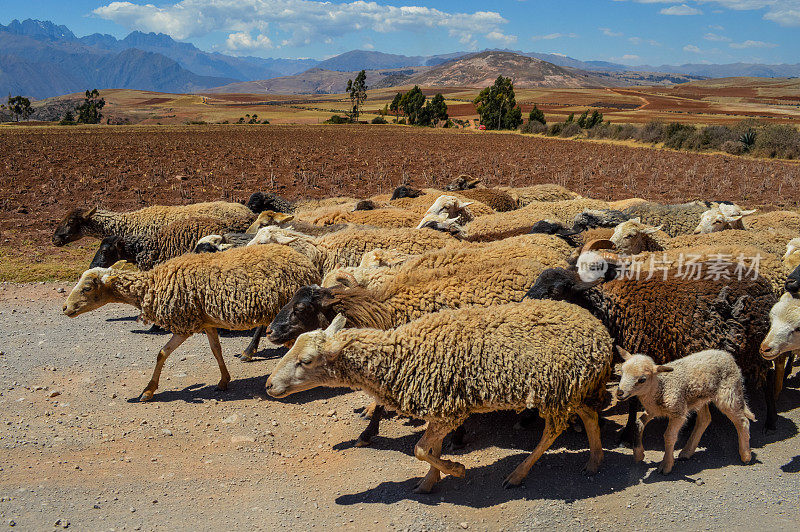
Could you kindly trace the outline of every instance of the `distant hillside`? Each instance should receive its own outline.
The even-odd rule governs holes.
[[[376,51],[352,50],[317,63],[314,67],[326,70],[341,71],[380,70],[419,66],[428,66],[437,65],[469,54],[469,52],[459,52],[428,56],[409,56],[385,53]]]

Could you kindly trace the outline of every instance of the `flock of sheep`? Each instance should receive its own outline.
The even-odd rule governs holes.
[[[290,203],[270,193],[254,193],[246,204],[214,202],[180,206],[155,206],[125,213],[75,208],[57,225],[52,242],[58,247],[86,236],[102,239],[100,248],[64,304],[63,311],[70,318],[116,301],[139,308],[141,319],[172,333],[139,400],[153,399],[166,358],[192,334],[204,332],[220,368],[220,390],[231,382],[216,329],[256,330],[241,360],[252,360],[262,336],[291,347],[267,380],[266,392],[275,398],[320,386],[343,386],[365,391],[375,400],[359,444],[368,446],[386,409],[429,422],[413,454],[431,467],[416,489],[428,493],[443,474],[464,477],[464,465],[441,458],[442,441],[451,430],[458,441],[462,424],[472,413],[505,410],[537,412],[546,423],[536,450],[504,480],[507,487],[519,485],[561,432],[580,417],[590,443],[589,474],[597,471],[604,456],[597,419],[610,400],[607,393],[616,362],[622,362],[615,396],[630,405],[625,434],[634,446],[634,459],[643,459],[642,431],[652,417],[669,417],[661,473],[672,471],[675,440],[690,412],[697,412],[694,429],[679,457],[691,457],[711,419],[708,404],[712,403],[735,424],[741,461],[750,462],[749,425],[755,419],[745,400],[744,386],[763,393],[766,405],[765,429],[776,427],[775,401],[793,365],[792,349],[800,348],[800,224],[800,213],[792,211],[756,212],[728,202],[694,202],[667,206],[636,198],[614,202],[585,198],[553,184],[518,188],[478,188],[477,181],[460,176],[443,191],[400,186],[391,194],[364,199],[338,198]]]

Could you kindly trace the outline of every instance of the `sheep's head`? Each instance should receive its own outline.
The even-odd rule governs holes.
[[[65,216],[55,229],[52,239],[53,246],[59,247],[71,242],[75,241],[83,237],[85,228],[87,223],[96,212],[98,208],[94,207],[90,209],[73,209]]]
[[[800,237],[791,239],[788,243],[787,242],[786,251],[783,257],[784,262],[791,256],[795,254],[800,254]]]
[[[699,224],[694,231],[694,234],[702,234],[716,232],[728,229],[745,229],[742,220],[743,216],[749,215],[755,213],[757,209],[749,210],[743,210],[738,206],[734,204],[715,204],[712,208],[702,213]]]
[[[390,201],[403,198],[415,198],[420,196],[423,194],[421,190],[416,189],[404,184],[399,186],[394,190],[392,195]]]
[[[251,226],[247,229],[246,233],[255,233],[263,227],[284,224],[294,219],[293,215],[270,210],[266,210],[261,212]]]
[[[545,299],[571,301],[575,301],[580,299],[582,293],[598,284],[598,281],[590,282],[586,282],[581,279],[577,270],[562,268],[550,268],[545,270],[539,275],[534,284],[525,295],[523,299]]]
[[[418,229],[429,228],[439,231],[446,232],[458,237],[463,236],[464,230],[458,222],[458,217],[449,218],[447,213],[436,214],[428,213],[423,218],[416,228]]]
[[[597,210],[587,209],[575,216],[573,225],[573,229],[577,231],[584,231],[588,229],[602,227],[608,228],[617,226],[617,225],[630,219],[630,216],[618,210]]]
[[[544,234],[557,236],[573,247],[577,247],[580,243],[573,237],[581,232],[580,231],[567,229],[564,225],[559,222],[551,220],[540,220],[534,224],[528,234]]]
[[[656,244],[651,235],[661,230],[662,226],[656,227],[652,227],[642,223],[638,217],[621,223],[616,227],[612,236],[610,239],[619,253],[626,254],[636,254],[647,250],[651,250]]]
[[[267,226],[258,230],[255,237],[246,245],[249,246],[272,243],[277,244],[288,245],[305,236],[303,234],[293,230],[292,229],[280,228],[273,226]]]
[[[228,241],[223,235],[214,234],[203,237],[199,240],[193,250],[194,253],[214,253],[224,251],[231,248],[235,245]]]
[[[460,200],[454,196],[443,195],[438,197],[425,214],[447,214],[449,218],[459,217],[466,214],[471,221],[472,216],[467,207],[474,202],[465,202]]]
[[[106,268],[122,260],[133,261],[135,257],[130,254],[126,248],[124,239],[119,236],[113,235],[104,238],[101,243],[90,264],[89,269],[99,267]]]
[[[324,288],[329,288],[338,286],[349,287],[361,286],[354,273],[355,268],[351,267],[340,267],[327,273],[323,279],[321,285]]]
[[[362,257],[360,264],[361,269],[362,268],[395,267],[404,263],[412,256],[395,250],[385,250],[379,248],[366,253]]]
[[[107,286],[108,277],[113,275],[113,268],[98,268],[88,269],[84,272],[76,285],[70,293],[62,309],[64,314],[69,317],[74,317],[100,307],[112,301],[112,295]]]
[[[275,344],[285,344],[296,339],[300,334],[327,326],[333,317],[334,312],[332,308],[333,304],[338,301],[330,288],[325,288],[315,285],[301,287],[286,305],[281,308],[269,326],[268,335],[269,340]]]
[[[251,195],[246,204],[249,209],[255,213],[260,213],[267,210],[278,212],[286,212],[287,210],[291,210],[291,205],[284,199],[270,192],[256,192]]]
[[[481,181],[481,179],[474,179],[467,175],[461,175],[451,181],[445,188],[448,191],[455,191],[471,189],[476,187]]]
[[[794,298],[800,298],[800,266],[797,266],[787,278],[785,284],[785,288],[786,292],[790,293]]]
[[[657,365],[651,357],[639,354],[634,355],[617,345],[617,349],[624,361],[621,370],[621,376],[616,395],[619,400],[624,400],[636,395],[647,393],[656,381],[657,373],[670,372],[674,370],[671,366]]]
[[[355,206],[353,210],[356,211],[361,211],[374,210],[378,208],[378,205],[374,201],[367,199],[363,199],[358,201]]]
[[[345,317],[339,313],[326,329],[309,332],[300,335],[292,347],[279,362],[268,379],[266,385],[266,390],[269,395],[278,398],[326,384],[331,380],[329,376],[328,365],[338,354],[344,346],[344,342],[336,342],[335,334],[345,327]]]
[[[773,306],[770,312],[770,328],[760,347],[761,356],[767,360],[772,360],[784,353],[800,348],[800,299],[794,298],[792,293],[784,293],[777,303]]]

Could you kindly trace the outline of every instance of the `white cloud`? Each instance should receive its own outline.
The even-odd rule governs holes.
[[[694,45],[687,45],[683,47],[683,51],[694,53],[702,53],[702,50],[698,47]]]
[[[613,37],[619,37],[623,36],[623,32],[617,32],[613,31],[609,28],[605,27],[599,27],[601,28],[597,28],[606,36]]]
[[[532,36],[531,40],[535,41],[546,40],[550,40],[562,38],[576,38],[579,36],[574,33],[551,33],[551,34]]]
[[[680,4],[682,5],[677,5],[666,8],[660,10],[659,13],[665,15],[682,16],[697,15],[702,14],[702,11],[696,8],[689,6],[685,4]]]
[[[507,46],[511,45],[517,42],[517,35],[506,35],[499,31],[493,31],[487,34],[486,33],[486,38],[497,42]]]
[[[777,44],[760,41],[752,40],[747,40],[741,43],[737,43],[733,42],[729,44],[730,47],[736,49],[761,48],[774,48],[778,46]]]
[[[273,48],[273,45],[269,37],[261,34],[257,35],[254,40],[248,32],[236,32],[228,35],[225,45],[227,49],[232,51],[251,50],[265,50]]]
[[[503,34],[499,29],[508,22],[498,12],[480,11],[469,13],[451,13],[428,7],[382,5],[375,2],[357,0],[345,3],[335,3],[313,0],[182,0],[176,3],[156,5],[117,1],[96,9],[92,12],[101,18],[113,21],[127,28],[165,33],[177,39],[203,36],[216,31],[232,31],[234,42],[243,44],[249,41],[238,34],[256,32],[265,37],[268,28],[286,35],[281,44],[297,46],[366,30],[382,33],[401,31],[436,31],[443,29],[462,42],[474,42],[473,35],[501,37],[500,42],[514,42],[516,37]]]
[[[709,32],[704,35],[704,39],[709,41],[716,42],[727,42],[731,41],[731,39],[725,36],[724,36]]]
[[[710,4],[725,8],[732,10],[742,11],[757,10],[765,10],[764,19],[769,20],[783,26],[800,26],[800,0],[694,0],[698,4]],[[674,4],[676,0],[631,0],[638,3],[653,4]],[[673,8],[665,8],[661,12],[665,11]],[[721,28],[716,28],[712,27],[712,29],[717,29],[721,31]],[[689,9],[696,9],[688,5]]]
[[[628,37],[628,41],[635,45],[640,45],[646,43],[652,46],[661,46],[661,43],[655,40],[651,39],[642,39],[644,38],[633,36],[635,37]]]

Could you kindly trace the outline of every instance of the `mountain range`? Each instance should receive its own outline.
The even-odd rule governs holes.
[[[759,77],[800,77],[800,64],[767,65],[739,63],[720,65],[701,64],[628,66],[604,61],[582,61],[562,55],[508,50],[486,50],[482,53],[464,52],[426,56],[409,56],[362,50],[354,50],[324,60],[245,57],[202,51],[190,43],[176,41],[167,35],[134,31],[122,39],[99,33],[78,37],[65,26],[46,21],[26,19],[0,26],[0,94],[19,94],[39,98],[83,91],[88,88],[125,88],[172,92],[197,92],[215,88],[222,93],[234,91],[288,93],[341,92],[352,73],[362,69],[368,70],[368,84],[377,87],[414,83],[436,86],[453,84],[479,85],[501,73],[530,86],[617,86],[621,84],[676,83],[704,77],[754,76]]]

